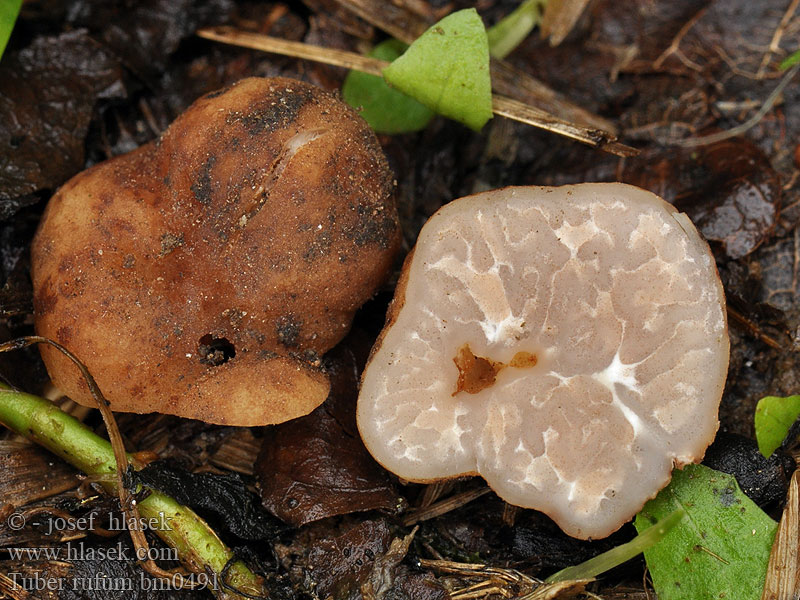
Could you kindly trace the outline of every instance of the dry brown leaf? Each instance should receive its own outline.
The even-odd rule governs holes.
[[[589,2],[589,0],[549,0],[546,6],[541,25],[542,38],[549,39],[551,46],[557,46],[562,42],[573,28]]]
[[[405,557],[419,527],[415,527],[409,534],[402,538],[393,539],[388,550],[381,556],[376,558],[371,572],[365,583],[360,587],[364,600],[382,600],[392,586],[395,574],[395,569]]]

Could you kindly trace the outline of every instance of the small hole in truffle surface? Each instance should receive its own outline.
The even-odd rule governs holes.
[[[210,334],[206,334],[199,339],[198,353],[201,363],[216,366],[223,364],[235,357],[236,353],[234,345],[230,341],[225,338],[218,338],[214,337]]]

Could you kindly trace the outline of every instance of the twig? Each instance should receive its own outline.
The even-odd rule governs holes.
[[[443,515],[464,505],[482,496],[491,490],[487,487],[482,487],[466,491],[431,505],[425,508],[408,513],[403,520],[403,525],[408,526]]]
[[[738,66],[737,61],[727,53],[723,47],[716,43],[712,45],[712,50],[716,52],[719,57],[725,62],[733,73],[742,77],[753,80],[778,79],[782,77],[784,73],[778,70],[760,75],[757,72],[749,71]]]
[[[642,587],[645,593],[646,600],[651,600],[649,588],[653,586],[647,584],[651,583],[653,582],[649,581],[648,575],[649,571],[647,566],[645,563],[644,571],[642,577]]]
[[[514,569],[508,569],[481,564],[463,563],[441,560],[420,559],[419,563],[422,568],[432,569],[442,574],[452,575],[479,582],[463,587],[451,592],[451,597],[455,600],[470,600],[497,594],[506,598],[513,597],[518,600],[551,600],[562,597],[571,597],[578,593],[585,593],[584,587],[592,580],[587,579],[555,582],[544,582]]]
[[[33,597],[32,595],[20,585],[3,573],[0,573],[0,598],[7,598],[11,600],[26,600]]]
[[[237,46],[303,59],[310,60],[344,68],[357,70],[380,77],[384,68],[390,64],[385,61],[360,55],[352,52],[291,41],[266,35],[241,31],[231,27],[223,26],[201,29],[196,32],[199,37]]]
[[[517,570],[472,563],[462,563],[445,560],[433,560],[424,558],[419,560],[420,567],[434,570],[441,574],[454,576],[474,582],[451,592],[451,598],[458,600],[465,600],[482,597],[492,594],[498,594],[505,597],[516,596],[527,593],[543,585],[543,581],[531,577]]]
[[[585,10],[590,0],[549,0],[545,10],[541,27],[541,33],[544,38],[549,38],[549,42],[551,46],[557,46],[563,41],[573,28]]]
[[[443,560],[434,560],[421,558],[419,563],[422,568],[428,568],[433,569],[441,573],[469,576],[487,576],[500,578],[509,583],[537,585],[542,583],[542,581],[531,577],[517,570],[500,568],[478,563],[465,563]]]
[[[784,346],[761,330],[759,326],[744,315],[735,309],[730,304],[726,306],[728,315],[734,321],[741,325],[752,335],[760,340],[767,345],[774,349],[783,350]]]
[[[380,10],[375,10],[378,6],[374,0],[339,0],[339,4],[368,23],[379,28],[395,38],[409,44],[422,34],[431,24],[419,14],[408,10],[403,6],[383,0],[378,0],[380,4]]]
[[[701,67],[683,55],[679,48],[683,39],[695,24],[703,17],[709,7],[707,6],[701,9],[685,24],[681,28],[674,38],[669,46],[653,63],[653,69],[660,69],[664,62],[671,54],[676,53],[685,65],[700,72]]]
[[[426,508],[430,506],[435,502],[443,495],[450,492],[453,488],[454,482],[453,480],[446,480],[427,485],[424,490],[420,501],[419,502],[418,509]]]
[[[770,44],[762,59],[762,61],[757,73],[758,78],[762,78],[772,55],[780,50],[780,42],[786,28],[797,9],[800,4],[800,0],[792,0],[786,10],[773,34]]]
[[[680,140],[672,140],[669,144],[685,147],[696,147],[716,143],[743,134],[761,121],[766,114],[770,111],[782,92],[791,81],[800,68],[800,63],[791,68],[771,93],[756,114],[745,122],[728,130],[705,136]]]
[[[493,113],[503,116],[580,141],[619,156],[626,157],[638,155],[638,150],[634,148],[616,141],[616,138],[601,130],[590,129],[567,122],[551,114],[513,99],[495,94],[493,98]]]
[[[384,61],[337,49],[331,49],[238,30],[228,27],[216,27],[197,30],[197,35],[204,38],[233,45],[309,60],[360,71],[373,75],[382,76],[382,71],[389,63]],[[617,141],[614,135],[601,129],[593,129],[568,122],[550,113],[504,96],[494,94],[492,98],[494,113],[577,140],[619,156],[632,156],[638,154],[638,150]]]
[[[507,96],[536,106],[565,120],[574,122],[582,126],[605,131],[611,136],[616,136],[618,132],[616,125],[607,119],[589,111],[569,100],[542,82],[504,60],[491,59],[491,75],[493,88],[496,92]]]

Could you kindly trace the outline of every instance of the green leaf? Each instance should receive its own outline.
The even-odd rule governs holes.
[[[777,524],[742,493],[734,477],[699,465],[689,465],[682,470],[675,469],[671,484],[645,505],[636,518],[635,526],[641,534],[656,522],[681,507],[687,511],[688,519],[668,533],[660,543],[645,551],[645,557],[659,600],[684,600],[688,598],[724,598],[740,600],[760,600],[771,548]]]
[[[779,70],[784,70],[788,69],[794,65],[800,63],[800,50],[797,50],[782,61],[779,66]]]
[[[552,583],[573,580],[591,579],[627,561],[661,541],[666,535],[686,517],[685,509],[679,508],[660,520],[653,526],[649,527],[630,541],[613,548],[577,565],[565,568],[547,578],[545,582]]]
[[[542,7],[546,4],[546,0],[524,0],[515,10],[493,26],[487,30],[488,41],[491,56],[500,59],[504,58],[514,50],[527,36],[534,27],[540,23],[542,15]]]
[[[435,113],[412,98],[391,87],[380,77],[352,70],[346,77],[342,90],[344,100],[351,106],[361,110],[360,114],[377,133],[395,134],[420,130],[426,127]],[[370,52],[370,56],[392,62],[407,49],[407,45],[398,40],[390,39],[379,44]]]
[[[22,4],[22,0],[0,0],[0,59],[4,51],[12,31]]]
[[[492,106],[488,42],[486,31],[478,14],[474,9],[465,9],[448,15],[421,35],[404,54],[383,70],[383,74],[388,83],[440,114],[465,124],[475,130],[479,130],[492,116]]]
[[[767,458],[782,444],[788,433],[790,428],[800,416],[800,396],[791,396],[786,398],[774,397],[769,396],[761,399],[757,405],[755,413],[755,432],[760,452]]]

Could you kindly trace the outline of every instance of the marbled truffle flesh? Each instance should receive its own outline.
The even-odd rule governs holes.
[[[408,481],[429,482],[470,474],[483,476],[494,491],[508,503],[547,512],[567,534],[581,538],[604,538],[627,521],[669,481],[672,468],[700,460],[718,428],[717,414],[727,371],[729,347],[723,291],[710,250],[687,217],[654,194],[625,184],[583,184],[563,187],[512,187],[458,199],[440,209],[425,225],[405,266],[383,331],[364,372],[358,405],[358,426],[368,449],[383,466]]]
[[[363,120],[334,94],[298,80],[251,78],[197,100],[155,142],[88,169],[65,184],[50,201],[31,249],[37,333],[62,343],[86,363],[115,411],[160,412],[229,425],[274,424],[306,414],[324,401],[330,387],[319,358],[347,333],[355,310],[372,295],[390,270],[401,237],[393,196],[393,176],[375,136]],[[75,366],[50,347],[41,350],[50,375],[59,389],[81,404],[95,405]]]

